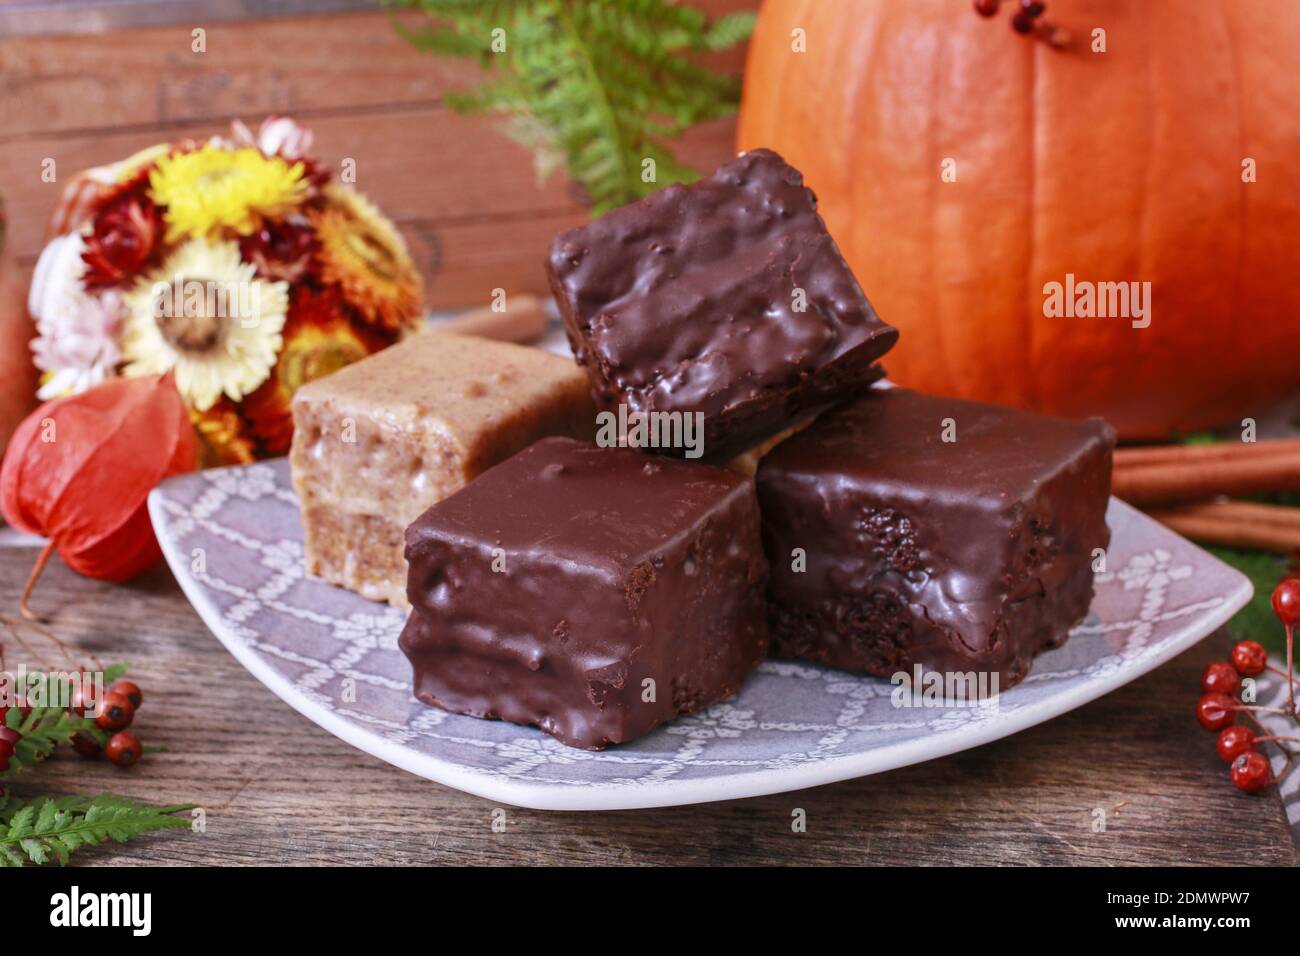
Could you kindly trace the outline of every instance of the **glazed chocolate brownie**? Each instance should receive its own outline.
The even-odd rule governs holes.
[[[878,390],[831,412],[778,446],[761,461],[756,477],[771,571],[769,620],[774,654],[882,676],[915,668],[948,673],[997,673],[1002,689],[1023,678],[1036,653],[1065,641],[1069,628],[1085,615],[1092,597],[1094,551],[1108,546],[1107,510],[1114,432],[1102,421],[1073,422],[981,403],[929,396],[902,389]]]
[[[896,341],[898,332],[878,319],[816,211],[816,200],[799,173],[772,151],[759,149],[744,154],[694,186],[674,185],[554,239],[547,270],[575,356],[587,372],[597,404],[609,411],[622,404],[631,412],[700,413],[704,418],[704,456],[718,461],[782,430],[804,409],[850,397],[881,375],[875,363]]]
[[[415,694],[423,701],[459,713],[535,725],[571,746],[595,749],[643,736],[659,724],[733,694],[767,651],[764,598],[768,564],[763,556],[753,479],[730,470],[561,438],[547,438],[480,475],[468,486],[428,509],[407,529],[408,595],[413,608],[399,643],[413,665]]]

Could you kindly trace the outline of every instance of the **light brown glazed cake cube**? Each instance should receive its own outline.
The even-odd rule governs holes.
[[[406,565],[402,553],[404,528],[435,502],[457,491],[483,471],[548,434],[591,438],[596,423],[585,376],[571,360],[536,349],[466,336],[430,332],[416,336],[299,389],[293,403],[295,431],[290,457],[294,486],[301,500],[308,572],[371,598],[405,607]]]

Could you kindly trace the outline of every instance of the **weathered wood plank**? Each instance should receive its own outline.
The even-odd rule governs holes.
[[[28,36],[89,34],[183,23],[245,20],[374,9],[374,0],[0,0],[0,35],[24,35]]]
[[[1273,793],[1249,798],[1231,788],[1211,741],[1191,717],[1200,668],[1227,645],[1222,633],[1127,688],[1052,722],[974,751],[862,780],[752,800],[639,812],[560,814],[506,808],[507,832],[491,832],[493,804],[409,775],[349,747],[301,717],[245,673],[205,629],[164,569],[124,588],[80,579],[54,561],[35,598],[63,638],[108,660],[127,660],[148,698],[136,725],[143,740],[170,748],[127,772],[64,754],[36,771],[16,791],[32,793],[36,782],[57,792],[115,791],[164,802],[197,801],[207,810],[207,833],[163,836],[86,852],[84,862],[182,864],[360,863],[711,864],[760,863],[1036,864],[1295,864],[1297,855],[1279,801]],[[0,607],[12,609],[34,553],[29,549],[0,549]],[[789,824],[795,807],[808,812],[808,832],[795,835]],[[1106,832],[1092,830],[1096,808],[1106,813]],[[20,659],[9,640],[10,667]]]
[[[259,116],[268,112],[345,112],[381,106],[427,105],[438,101],[448,90],[475,82],[481,72],[473,62],[423,55],[399,35],[386,12],[204,24],[199,22],[97,35],[6,38],[0,41],[0,139],[134,129],[159,130],[180,123],[222,121],[233,115]],[[206,30],[206,52],[193,52],[191,30],[200,25]],[[424,22],[420,15],[404,10],[396,18],[410,27]]]

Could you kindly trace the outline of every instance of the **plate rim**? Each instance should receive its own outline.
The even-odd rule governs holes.
[[[1253,597],[1254,586],[1243,573],[1112,495],[1108,507],[1116,505],[1192,546],[1238,579],[1236,585],[1208,615],[1185,624],[1161,651],[1132,664],[999,717],[865,751],[824,758],[786,768],[747,770],[719,777],[691,780],[666,780],[649,785],[539,783],[513,779],[472,769],[404,746],[343,717],[299,691],[230,630],[204,588],[189,574],[163,503],[165,485],[196,475],[192,473],[168,479],[150,492],[146,505],[162,553],[177,583],[205,626],[246,670],[286,704],[312,722],[361,751],[422,778],[496,802],[534,810],[595,812],[660,808],[756,797],[807,789],[897,769],[957,753],[1013,735],[1078,708],[1145,675],[1218,630]]]

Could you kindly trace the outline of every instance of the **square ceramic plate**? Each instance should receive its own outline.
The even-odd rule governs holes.
[[[1251,597],[1251,585],[1241,574],[1116,499],[1109,506],[1112,544],[1089,615],[1063,647],[1038,657],[1028,678],[987,705],[900,709],[892,705],[890,682],[792,662],[766,661],[736,697],[630,743],[596,753],[570,749],[536,729],[448,714],[412,698],[409,666],[396,646],[405,614],[306,576],[303,567],[303,536],[286,460],[248,466],[205,471],[168,480],[149,496],[150,513],[167,560],[188,598],[211,630],[249,671],[300,713],[355,746],[417,775],[500,802],[541,809],[606,810],[686,804],[783,792],[884,771],[978,746],[1055,717],[1121,686],[1178,654],[1227,621]]]

